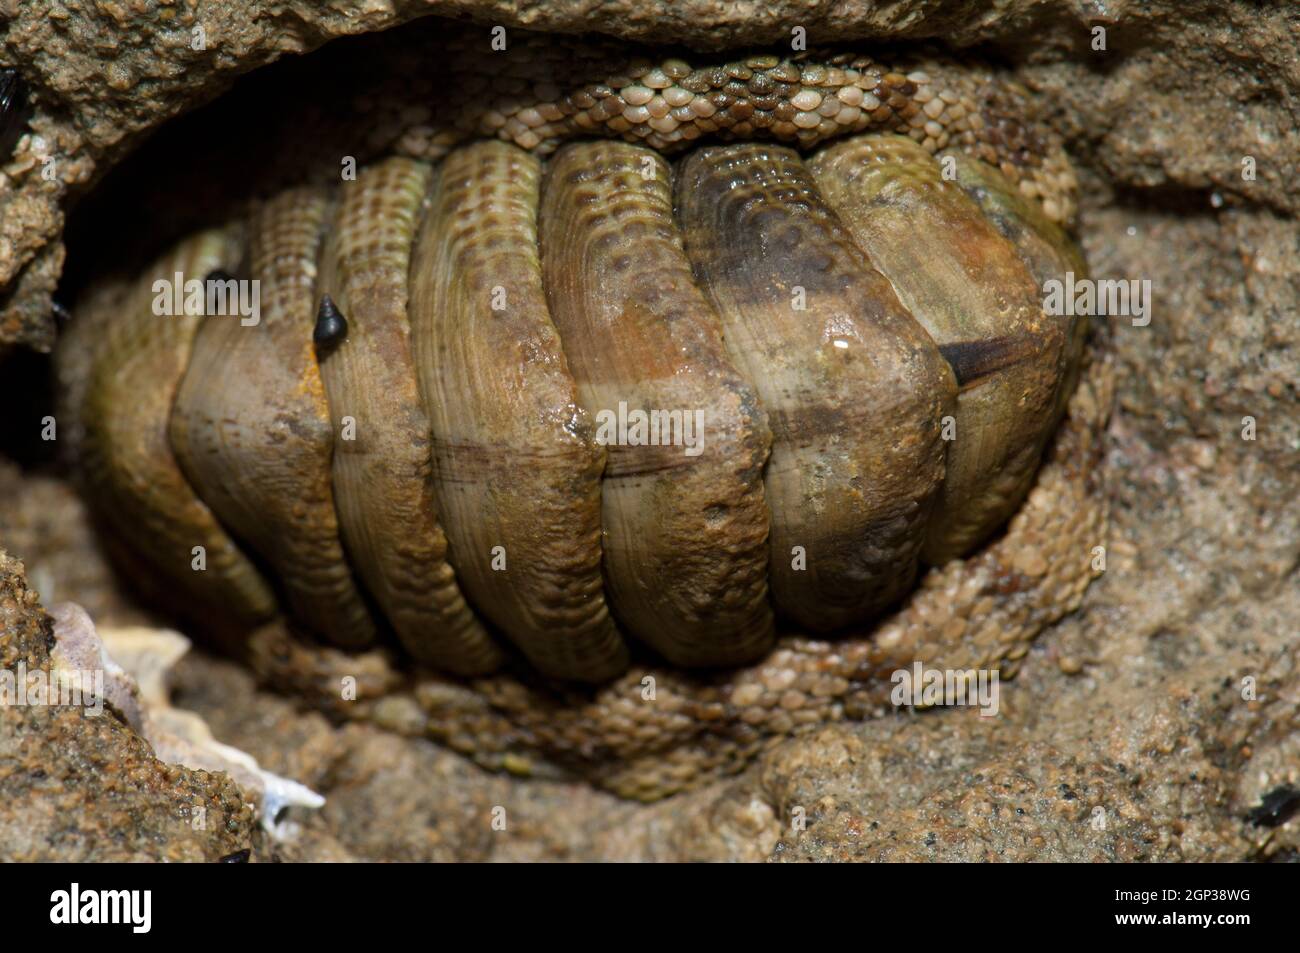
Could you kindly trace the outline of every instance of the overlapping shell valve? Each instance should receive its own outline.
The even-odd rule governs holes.
[[[781,632],[830,633],[868,624],[905,599],[922,569],[972,552],[1001,528],[1023,500],[1075,384],[1083,327],[1042,310],[1042,282],[1084,265],[1061,224],[1073,214],[1073,179],[1057,148],[1000,110],[1015,97],[986,77],[939,66],[905,75],[855,57],[795,61],[767,56],[700,69],[673,59],[570,85],[480,70],[465,87],[475,106],[403,140],[405,153],[363,167],[354,183],[297,187],[265,200],[246,220],[189,237],[132,281],[95,287],[61,345],[60,368],[69,412],[81,422],[80,457],[88,495],[143,577],[212,627],[245,631],[283,610],[298,629],[337,647],[366,648],[393,634],[414,660],[453,675],[482,676],[520,658],[548,678],[601,683],[620,675],[639,651],[688,669],[736,666],[763,658]],[[257,323],[219,314],[159,314],[158,283],[224,272],[259,289]],[[535,77],[564,52],[554,47],[525,64]],[[639,410],[658,431],[626,426]]]

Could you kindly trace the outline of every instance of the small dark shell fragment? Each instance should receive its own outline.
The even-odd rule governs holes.
[[[0,69],[0,156],[7,156],[15,145],[23,127],[23,116],[26,103],[26,88],[23,80],[15,69]]]
[[[1288,786],[1282,785],[1266,793],[1261,799],[1260,804],[1251,809],[1246,816],[1253,826],[1273,828],[1280,826],[1300,811],[1300,790]]]

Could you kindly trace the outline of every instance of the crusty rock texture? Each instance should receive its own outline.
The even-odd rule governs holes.
[[[0,66],[15,68],[29,87],[33,110],[12,156],[0,156],[0,343],[19,342],[47,350],[55,337],[50,303],[63,265],[62,231],[68,207],[114,163],[163,122],[225,90],[236,76],[290,54],[305,53],[341,36],[383,30],[422,15],[469,17],[482,24],[572,33],[598,32],[642,42],[667,41],[707,49],[787,42],[798,27],[811,43],[942,38],[952,48],[985,44],[1020,65],[1024,79],[1060,101],[1063,129],[1095,152],[1100,170],[1116,183],[1141,187],[1218,188],[1266,206],[1293,212],[1300,201],[1300,185],[1282,172],[1297,146],[1295,12],[1248,3],[1166,2],[1145,4],[1018,0],[997,6],[951,2],[834,3],[824,0],[732,4],[705,0],[603,3],[592,0],[554,3],[388,0],[341,6],[247,0],[213,5],[167,2],[97,4],[4,0],[0,5]],[[1243,183],[1239,171],[1244,155],[1254,156],[1261,171],[1254,183]],[[1106,28],[1106,51],[1091,50],[1095,27]]]
[[[76,197],[163,121],[221,92],[237,74],[343,34],[381,29],[426,12],[474,15],[481,23],[671,39],[712,47],[780,39],[804,25],[812,42],[940,38],[949,49],[975,45],[1032,91],[1064,138],[1082,182],[1081,233],[1094,276],[1151,280],[1151,324],[1110,320],[1118,390],[1105,465],[1112,524],[1106,571],[1076,612],[1040,637],[1003,693],[997,718],[958,708],[828,726],[777,745],[739,776],[644,807],[567,780],[525,780],[484,772],[448,750],[362,724],[337,725],[258,686],[243,668],[196,654],[178,666],[176,703],[204,715],[216,737],[327,796],[292,843],[268,843],[239,792],[226,778],[161,765],[121,721],[65,709],[0,709],[0,840],[6,856],[72,859],[217,858],[249,848],[251,859],[535,859],[1286,860],[1300,856],[1300,817],[1263,809],[1300,789],[1300,509],[1300,373],[1300,235],[1294,157],[1300,150],[1300,31],[1295,12],[1248,3],[1009,3],[722,3],[368,4],[366,14],[308,4],[227,3],[205,23],[208,51],[189,49],[194,13],[188,6],[11,4],[0,41],[0,66],[16,66],[32,85],[31,135],[20,141],[0,180],[0,340],[50,345],[49,297],[60,271],[62,216]],[[75,598],[99,621],[145,621],[115,585],[75,497],[57,474],[33,473],[0,461],[0,546],[23,559],[45,602]],[[0,663],[42,665],[51,630],[14,561],[0,558]],[[195,831],[182,811],[188,803],[207,804],[207,831]],[[41,178],[44,155],[56,158],[57,181]],[[20,403],[0,370],[0,401]],[[1094,49],[1094,27],[1105,28],[1105,50]],[[360,662],[358,679],[384,677]]]
[[[131,730],[123,714],[108,707],[96,715],[85,706],[36,704],[0,705],[0,797],[5,861],[214,861],[238,853],[254,843],[256,825],[253,810],[241,790],[225,774],[210,774],[160,762],[141,737]],[[22,564],[0,551],[0,667],[11,672],[48,672],[54,625],[24,578]]]

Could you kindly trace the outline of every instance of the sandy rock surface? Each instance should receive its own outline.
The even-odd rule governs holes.
[[[6,861],[215,861],[235,855],[260,841],[252,809],[240,789],[226,775],[213,775],[159,762],[146,742],[129,728],[124,717],[108,708],[95,715],[84,707],[29,704],[0,706],[0,824]],[[13,672],[48,670],[53,623],[24,581],[21,564],[0,552],[0,668]]]
[[[482,22],[672,38],[713,47],[776,38],[803,24],[813,36],[873,41],[940,36],[948,46],[978,45],[1037,94],[1064,135],[1083,182],[1081,234],[1095,276],[1152,280],[1151,325],[1111,324],[1121,377],[1108,461],[1114,528],[1105,576],[1089,590],[1082,610],[1043,635],[1003,694],[998,718],[953,709],[828,727],[783,743],[739,777],[646,807],[576,784],[488,775],[452,753],[363,725],[339,725],[260,688],[236,665],[196,653],[173,672],[174,703],[203,715],[217,739],[327,796],[324,809],[294,816],[303,830],[292,842],[269,841],[240,790],[224,776],[163,765],[121,720],[65,708],[0,709],[0,839],[5,857],[80,859],[158,858],[343,859],[835,859],[1290,860],[1300,849],[1300,527],[1300,284],[1295,155],[1300,154],[1300,26],[1294,13],[1250,3],[924,3],[728,4],[370,4],[359,18],[327,5],[226,3],[205,55],[188,49],[194,15],[185,4],[44,4],[0,4],[0,64],[20,68],[33,87],[32,135],[19,143],[0,181],[0,340],[50,343],[49,297],[59,274],[64,212],[150,130],[271,59],[429,12],[474,13]],[[151,620],[123,599],[73,494],[54,467],[27,469],[0,460],[0,546],[26,564],[0,556],[0,663],[42,666],[50,652],[50,622],[37,603],[76,599],[98,620],[130,625]],[[30,395],[16,390],[0,364],[0,401],[24,408]],[[40,154],[57,157],[58,182],[42,180]],[[1107,51],[1090,49],[1092,27],[1106,28]],[[205,829],[194,828],[193,806],[205,808]],[[1255,440],[1242,439],[1246,417],[1255,420]]]

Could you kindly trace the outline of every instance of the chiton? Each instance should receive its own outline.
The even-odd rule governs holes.
[[[319,674],[357,650],[393,646],[385,664],[427,674],[397,692],[413,702],[401,719],[498,768],[539,752],[627,795],[655,797],[743,763],[768,737],[862,710],[875,695],[863,687],[914,658],[1012,664],[1038,629],[1078,603],[1105,517],[1090,469],[1107,390],[1097,360],[1080,388],[1084,325],[1043,311],[1043,281],[1085,267],[1070,235],[1075,181],[1056,138],[1030,122],[1022,94],[990,73],[936,60],[899,66],[856,54],[761,56],[691,65],[680,59],[599,59],[573,41],[548,39],[516,47],[510,69],[465,66],[472,103],[424,121],[397,149],[339,185],[298,185],[259,201],[246,217],[186,238],[132,280],[92,289],[58,349],[67,415],[76,421],[82,483],[124,560],[203,625],[242,643],[264,671],[286,676],[286,658],[305,651]],[[1046,470],[1039,467],[1074,394],[1074,405]],[[248,290],[256,309],[213,307]]]

